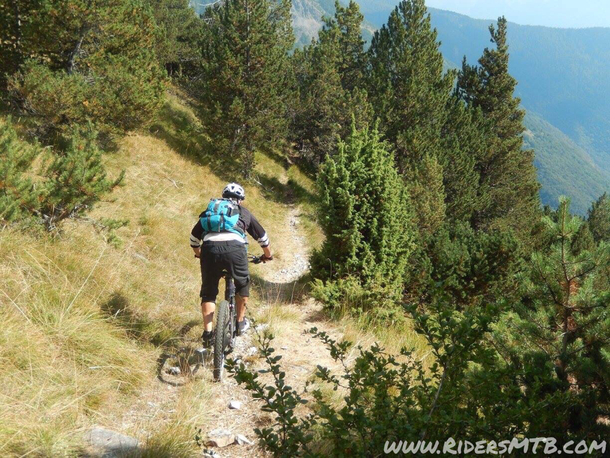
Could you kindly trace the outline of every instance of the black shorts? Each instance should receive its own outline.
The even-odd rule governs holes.
[[[215,302],[219,291],[218,287],[219,281],[224,275],[225,270],[233,277],[237,294],[243,297],[249,297],[249,287],[250,283],[249,270],[246,245],[242,243],[234,241],[228,241],[226,242],[208,242],[203,244],[201,252],[201,263],[202,285],[200,295],[202,302]]]

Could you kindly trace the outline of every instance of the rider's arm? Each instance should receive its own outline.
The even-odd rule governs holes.
[[[251,237],[257,241],[263,250],[265,257],[272,260],[272,255],[270,249],[270,241],[266,231],[254,216],[249,211],[242,207],[242,214],[247,222],[246,230]]]
[[[199,257],[201,253],[201,241],[203,237],[203,228],[201,224],[200,219],[193,228],[190,235],[190,245],[194,252],[195,256]]]

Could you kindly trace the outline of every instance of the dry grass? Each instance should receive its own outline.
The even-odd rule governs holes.
[[[415,358],[424,359],[429,355],[429,348],[425,339],[414,331],[410,320],[390,326],[378,324],[373,324],[364,317],[360,319],[344,316],[338,323],[343,333],[345,339],[357,345],[367,348],[375,342],[379,343],[388,353],[398,354],[402,348],[413,350]]]
[[[199,145],[206,140],[194,115],[175,98],[171,96],[163,118],[152,134],[133,134],[123,139],[117,152],[105,156],[110,175],[126,170],[125,183],[88,216],[93,220],[113,219],[129,221],[112,235],[87,221],[68,221],[59,237],[6,230],[0,233],[0,392],[0,455],[72,456],[80,450],[82,432],[95,423],[143,439],[148,456],[187,456],[196,452],[192,439],[197,427],[205,424],[206,381],[199,381],[179,391],[171,414],[142,438],[142,425],[121,421],[139,398],[154,390],[157,359],[163,349],[197,339],[201,332],[198,294],[200,283],[199,268],[188,245],[189,231],[209,199],[218,195],[225,183],[199,155]],[[285,222],[289,209],[281,199],[269,200],[266,189],[246,183],[247,205],[266,227],[281,257],[280,241],[290,234]],[[285,170],[272,159],[260,155],[258,165],[272,183],[286,181]]]

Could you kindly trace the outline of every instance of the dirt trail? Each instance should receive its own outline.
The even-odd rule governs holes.
[[[259,316],[267,314],[272,322],[271,326],[277,331],[273,346],[282,357],[281,363],[286,375],[287,384],[301,391],[307,380],[311,378],[318,364],[333,367],[333,362],[322,343],[304,332],[315,326],[337,338],[339,332],[324,319],[320,306],[310,299],[295,304],[292,299],[298,294],[296,281],[309,271],[307,246],[299,231],[299,208],[293,208],[289,213],[290,240],[281,240],[280,262],[267,264],[258,270],[262,278],[258,282],[259,294],[264,299],[258,306],[255,314]],[[213,387],[213,392],[209,425],[230,431],[234,434],[242,434],[255,443],[251,445],[233,445],[223,448],[214,449],[221,457],[248,457],[261,456],[263,452],[257,443],[254,428],[268,426],[273,418],[260,410],[260,402],[252,399],[249,393],[240,388],[233,378],[227,377],[223,382]],[[256,343],[256,332],[250,332],[239,344],[233,356],[250,363],[253,370],[267,369],[262,360],[251,356]],[[227,407],[232,400],[242,402],[241,410],[232,410]],[[287,316],[276,321],[273,316],[276,311],[278,315]],[[268,326],[262,323],[259,328]]]
[[[288,237],[275,243],[277,257],[273,262],[253,268],[253,281],[258,297],[248,315],[260,318],[259,328],[269,326],[276,336],[273,347],[283,356],[281,362],[289,384],[298,390],[302,390],[307,380],[311,378],[318,364],[334,368],[333,362],[322,343],[304,332],[315,326],[336,338],[341,334],[334,326],[325,320],[320,306],[310,299],[297,300],[303,287],[296,282],[309,271],[307,242],[300,232],[299,208],[293,205],[287,215]],[[240,434],[252,441],[252,445],[232,445],[220,448],[208,447],[222,457],[260,457],[264,454],[258,443],[253,429],[271,424],[271,417],[260,410],[260,402],[255,400],[227,374],[221,383],[213,383],[212,378],[212,364],[209,357],[204,364],[198,364],[201,359],[195,349],[200,346],[199,339],[192,338],[192,332],[184,338],[182,351],[191,364],[186,366],[196,372],[190,377],[179,374],[167,374],[167,368],[173,365],[165,363],[161,354],[157,382],[141,395],[139,401],[128,410],[118,423],[113,422],[114,428],[120,432],[136,436],[142,445],[164,425],[170,423],[176,414],[183,390],[187,390],[190,384],[205,383],[210,391],[204,398],[209,400],[201,410],[202,435],[205,440],[213,429],[227,430],[236,435]],[[236,348],[231,357],[245,361],[254,370],[259,371],[266,368],[257,351],[256,332],[250,331],[246,336],[238,338]],[[242,402],[239,410],[229,409],[230,401]]]
[[[302,390],[307,380],[311,378],[318,364],[333,367],[333,362],[322,344],[303,332],[314,326],[335,336],[334,329],[330,329],[323,319],[318,307],[311,302],[300,305],[293,305],[297,316],[297,320],[281,323],[285,326],[280,335],[276,336],[273,345],[277,353],[283,356],[281,363],[286,375],[287,383],[298,390]],[[242,434],[255,443],[254,445],[235,445],[215,450],[223,457],[247,457],[261,456],[262,451],[256,443],[254,428],[269,426],[273,418],[260,410],[260,402],[252,399],[249,393],[240,388],[233,378],[228,378],[215,386],[209,424],[217,428],[228,430],[235,434]],[[262,361],[258,359],[252,362],[251,368],[255,370],[267,369]],[[228,406],[231,401],[238,401],[242,403],[241,410],[231,410]],[[247,354],[242,356],[248,361]],[[251,344],[253,334],[249,338]]]

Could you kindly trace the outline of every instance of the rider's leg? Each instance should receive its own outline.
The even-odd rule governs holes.
[[[243,297],[239,295],[236,295],[237,313],[237,318],[238,322],[240,322],[244,321],[247,305],[248,297]]]
[[[215,309],[215,302],[202,302],[201,306],[204,324],[204,330],[210,333],[213,329],[213,320]]]

